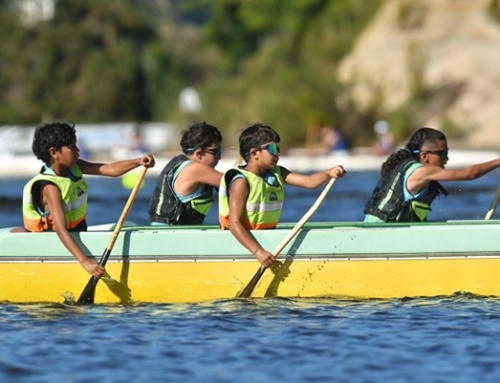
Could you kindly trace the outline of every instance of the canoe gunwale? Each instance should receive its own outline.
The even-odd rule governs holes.
[[[355,254],[329,255],[322,254],[314,255],[287,255],[278,259],[278,261],[285,262],[306,262],[310,261],[319,262],[324,261],[328,262],[333,261],[348,261],[367,260],[380,261],[411,260],[470,259],[500,259],[500,253],[496,252],[478,252],[465,254],[456,252],[451,252],[447,253],[402,253],[384,254],[380,253],[376,254]],[[199,262],[225,262],[229,263],[236,262],[250,262],[257,263],[253,255],[240,256],[242,255],[232,256],[207,255],[199,256],[134,256],[125,255],[123,256],[111,256],[107,263],[147,263],[190,262],[194,263]],[[0,259],[0,264],[32,263],[49,263],[53,264],[62,263],[78,263],[72,256],[30,257],[2,256]]]

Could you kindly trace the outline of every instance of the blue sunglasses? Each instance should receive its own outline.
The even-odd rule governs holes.
[[[266,149],[269,153],[275,156],[279,154],[280,152],[280,144],[275,142],[273,142],[261,147],[260,150]]]
[[[203,151],[211,153],[216,159],[221,159],[222,153],[222,149],[220,148],[201,148]],[[197,149],[193,148],[187,148],[183,151],[187,154],[189,153],[187,152],[193,152]]]
[[[270,154],[275,156],[279,154],[280,150],[280,144],[275,142],[262,146],[256,150],[267,150]],[[251,152],[246,152],[244,156],[245,159],[249,154]]]
[[[210,153],[217,159],[221,159],[222,151],[222,149],[220,148],[204,148],[203,150]]]

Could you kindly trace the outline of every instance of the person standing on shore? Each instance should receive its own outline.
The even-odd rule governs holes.
[[[393,133],[391,132],[389,123],[385,120],[378,120],[374,125],[374,130],[377,136],[376,142],[373,146],[372,150],[373,154],[380,156],[384,156],[390,154],[394,150],[395,146],[395,141]]]
[[[89,162],[80,158],[75,128],[73,122],[56,121],[51,123],[42,123],[36,126],[32,146],[33,152],[37,158],[44,162],[39,174],[32,178],[25,186],[23,192],[23,220],[25,229],[30,232],[55,231],[62,243],[88,273],[96,277],[101,277],[106,270],[95,261],[87,257],[71,235],[71,231],[86,231],[88,187],[83,174],[115,177],[120,176],[139,166],[152,167],[156,164],[153,156],[147,154],[142,157],[128,160],[124,160],[106,164]]]
[[[340,129],[336,128],[333,126],[323,126],[320,131],[320,137],[321,141],[320,146],[324,150],[324,154],[329,154],[333,153],[338,154],[348,154],[348,145],[343,133],[342,133]]]

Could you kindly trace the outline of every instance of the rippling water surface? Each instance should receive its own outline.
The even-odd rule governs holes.
[[[0,304],[0,382],[235,382],[475,382],[500,382],[500,299],[465,295],[418,299],[355,301],[330,299],[238,299],[194,304],[77,306],[52,304],[19,305],[6,303]],[[488,210],[498,184],[498,172],[475,181],[444,185],[451,193],[434,204],[431,219],[482,219]],[[338,181],[312,221],[358,221],[362,219],[362,208],[378,177],[377,172],[351,172],[347,178]],[[89,225],[117,221],[129,194],[116,179],[90,178]],[[25,179],[13,179],[0,182],[0,227],[21,225],[21,194]],[[292,188],[288,190],[282,222],[296,222],[314,202],[319,192]],[[128,218],[137,223],[147,223],[147,207],[155,179],[149,179],[138,195]],[[216,209],[212,209],[207,223],[216,223]]]
[[[0,331],[2,342],[0,354],[0,381],[5,382],[153,382],[381,382],[498,382],[500,367],[498,363],[500,328],[500,300],[460,295],[442,298],[380,301],[341,301],[329,299],[261,299],[220,301],[197,304],[110,306],[19,305],[5,304],[0,306]]]

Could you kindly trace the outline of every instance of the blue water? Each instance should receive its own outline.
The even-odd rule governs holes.
[[[196,304],[164,304],[72,306],[60,304],[19,305],[6,303],[0,304],[0,382],[233,382],[485,382],[499,382],[500,366],[497,362],[500,348],[500,299],[460,295],[436,298],[361,301],[324,299],[237,299]],[[431,219],[483,219],[491,203],[500,179],[497,171],[475,181],[445,184],[451,195],[434,202]],[[347,177],[337,182],[312,221],[358,221],[362,219],[362,207],[378,177],[376,172],[349,172]],[[116,221],[131,191],[123,189],[119,179],[90,178],[89,224],[94,225]],[[26,179],[0,180],[0,227],[21,225],[21,191]],[[314,202],[319,192],[289,187],[282,222],[296,222]],[[147,207],[155,178],[149,178],[140,191],[128,217],[133,222],[147,224]],[[216,224],[216,212],[214,208],[207,220]]]
[[[430,220],[467,219],[483,219],[492,201],[500,180],[500,169],[474,181],[453,182],[442,184],[450,193],[448,197],[440,196],[432,205],[433,210],[430,216]],[[346,177],[337,181],[319,209],[311,219],[312,222],[336,221],[361,221],[363,217],[363,207],[379,177],[378,171],[349,172]],[[123,188],[120,178],[88,177],[89,193],[88,224],[95,225],[116,222],[119,218],[130,193],[130,190]],[[11,226],[22,226],[21,198],[23,186],[27,182],[26,178],[0,179],[0,227]],[[287,187],[284,209],[281,218],[281,222],[296,222],[306,213],[322,190],[310,190],[294,187]],[[139,192],[128,216],[128,220],[138,224],[149,225],[147,210],[152,191],[157,180],[153,177],[147,177],[144,186]],[[213,206],[205,222],[211,224],[218,224],[217,207]]]

